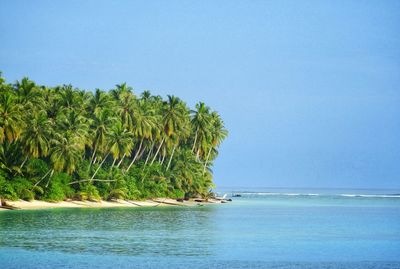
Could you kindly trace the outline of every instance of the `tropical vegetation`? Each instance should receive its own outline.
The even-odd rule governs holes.
[[[138,96],[125,82],[108,91],[97,89],[93,91],[86,91],[67,85],[52,87],[38,85],[28,78],[12,83],[7,83],[0,73],[0,198],[13,200],[18,199],[30,200],[35,199],[54,201],[69,199],[95,200],[126,199],[143,199],[155,197],[188,198],[208,195],[213,185],[211,168],[218,153],[218,147],[227,135],[227,131],[219,114],[200,101],[192,111],[179,97],[169,96],[165,99],[146,91]]]

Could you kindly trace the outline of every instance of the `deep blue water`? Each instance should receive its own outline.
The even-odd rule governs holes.
[[[175,207],[100,209],[57,209],[33,211],[0,211],[0,268],[192,268],[369,268],[400,268],[400,194],[388,191],[353,191],[291,190],[231,191],[224,190],[220,193],[240,193],[242,197],[233,198],[233,202],[228,204],[193,207]]]

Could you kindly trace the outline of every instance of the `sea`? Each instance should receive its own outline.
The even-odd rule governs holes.
[[[233,200],[229,203],[188,207],[158,207],[83,209],[63,209],[0,211],[0,268],[100,268],[179,268],[274,268],[339,269],[400,268],[400,190],[304,189],[272,189],[220,188],[217,194]]]

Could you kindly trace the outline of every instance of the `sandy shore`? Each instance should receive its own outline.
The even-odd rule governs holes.
[[[31,210],[36,209],[64,208],[100,208],[123,207],[145,207],[168,206],[195,206],[204,204],[221,203],[221,201],[212,199],[207,202],[203,202],[199,203],[192,200],[181,202],[177,202],[176,200],[168,198],[157,198],[152,200],[140,201],[117,200],[113,201],[101,201],[97,202],[91,201],[76,201],[74,200],[58,202],[49,202],[36,200],[30,201],[19,200],[17,201],[6,201],[6,205],[14,208],[15,209]],[[1,208],[0,206],[0,210],[8,210],[5,208]]]

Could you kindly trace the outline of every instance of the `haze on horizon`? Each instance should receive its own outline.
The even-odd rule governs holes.
[[[147,89],[162,96],[172,94],[180,97],[193,107],[196,102],[203,101],[222,115],[230,134],[220,149],[220,154],[215,164],[215,182],[220,186],[394,188],[400,188],[400,1],[168,1],[62,1],[1,1],[0,6],[0,70],[9,82],[26,76],[40,84],[53,85],[68,84],[87,89],[109,89],[122,82],[127,82],[138,94]]]

